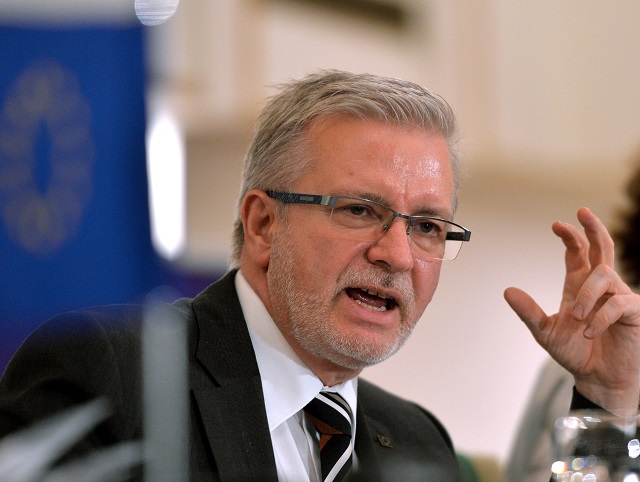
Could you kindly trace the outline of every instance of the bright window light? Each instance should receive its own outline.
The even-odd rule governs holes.
[[[155,248],[159,254],[169,260],[173,260],[183,252],[186,240],[185,201],[185,151],[183,135],[174,117],[166,112],[162,112],[151,119],[147,136],[147,166],[149,182],[152,240]]]

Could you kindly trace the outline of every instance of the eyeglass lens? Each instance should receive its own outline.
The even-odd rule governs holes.
[[[381,237],[398,215],[388,207],[374,202],[346,197],[337,197],[333,206],[330,218],[331,227],[340,235],[353,240],[374,242]],[[461,249],[462,241],[447,238],[447,232],[464,232],[459,227],[446,221],[428,217],[412,217],[410,224],[406,218],[397,221],[407,223],[407,233],[411,238],[414,255],[420,259],[435,259],[454,260]]]

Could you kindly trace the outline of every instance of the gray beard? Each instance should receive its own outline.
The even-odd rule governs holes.
[[[275,298],[284,303],[289,317],[292,336],[301,347],[310,354],[328,360],[336,365],[352,370],[361,370],[385,360],[397,352],[410,336],[417,321],[409,319],[411,309],[414,305],[414,293],[408,278],[393,275],[379,268],[371,267],[366,272],[350,268],[343,272],[338,281],[337,291],[331,300],[320,299],[305,292],[301,292],[292,277],[294,262],[293,257],[287,248],[289,241],[284,233],[272,247],[272,259],[270,265],[272,280],[271,289]],[[394,341],[386,346],[374,345],[365,342],[357,336],[349,337],[341,335],[332,328],[328,318],[333,300],[348,286],[393,286],[404,294],[401,308],[401,322]]]

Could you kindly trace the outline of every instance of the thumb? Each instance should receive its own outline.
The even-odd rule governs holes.
[[[543,329],[544,324],[547,319],[547,316],[537,303],[526,293],[520,289],[511,287],[504,290],[504,298],[518,316],[527,326],[537,340]]]

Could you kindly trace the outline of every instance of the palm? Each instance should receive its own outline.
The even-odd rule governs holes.
[[[585,337],[584,332],[587,325],[592,321],[595,311],[601,307],[604,302],[599,302],[593,312],[583,321],[575,320],[571,315],[574,303],[569,303],[562,301],[559,313],[548,317],[548,327],[540,335],[539,343],[548,350],[549,354],[576,377],[594,377],[604,383],[605,379],[616,380],[616,384],[627,376],[632,369],[640,363],[637,354],[637,350],[629,349],[638,343],[635,331],[624,325],[613,325],[600,336],[594,339]]]

